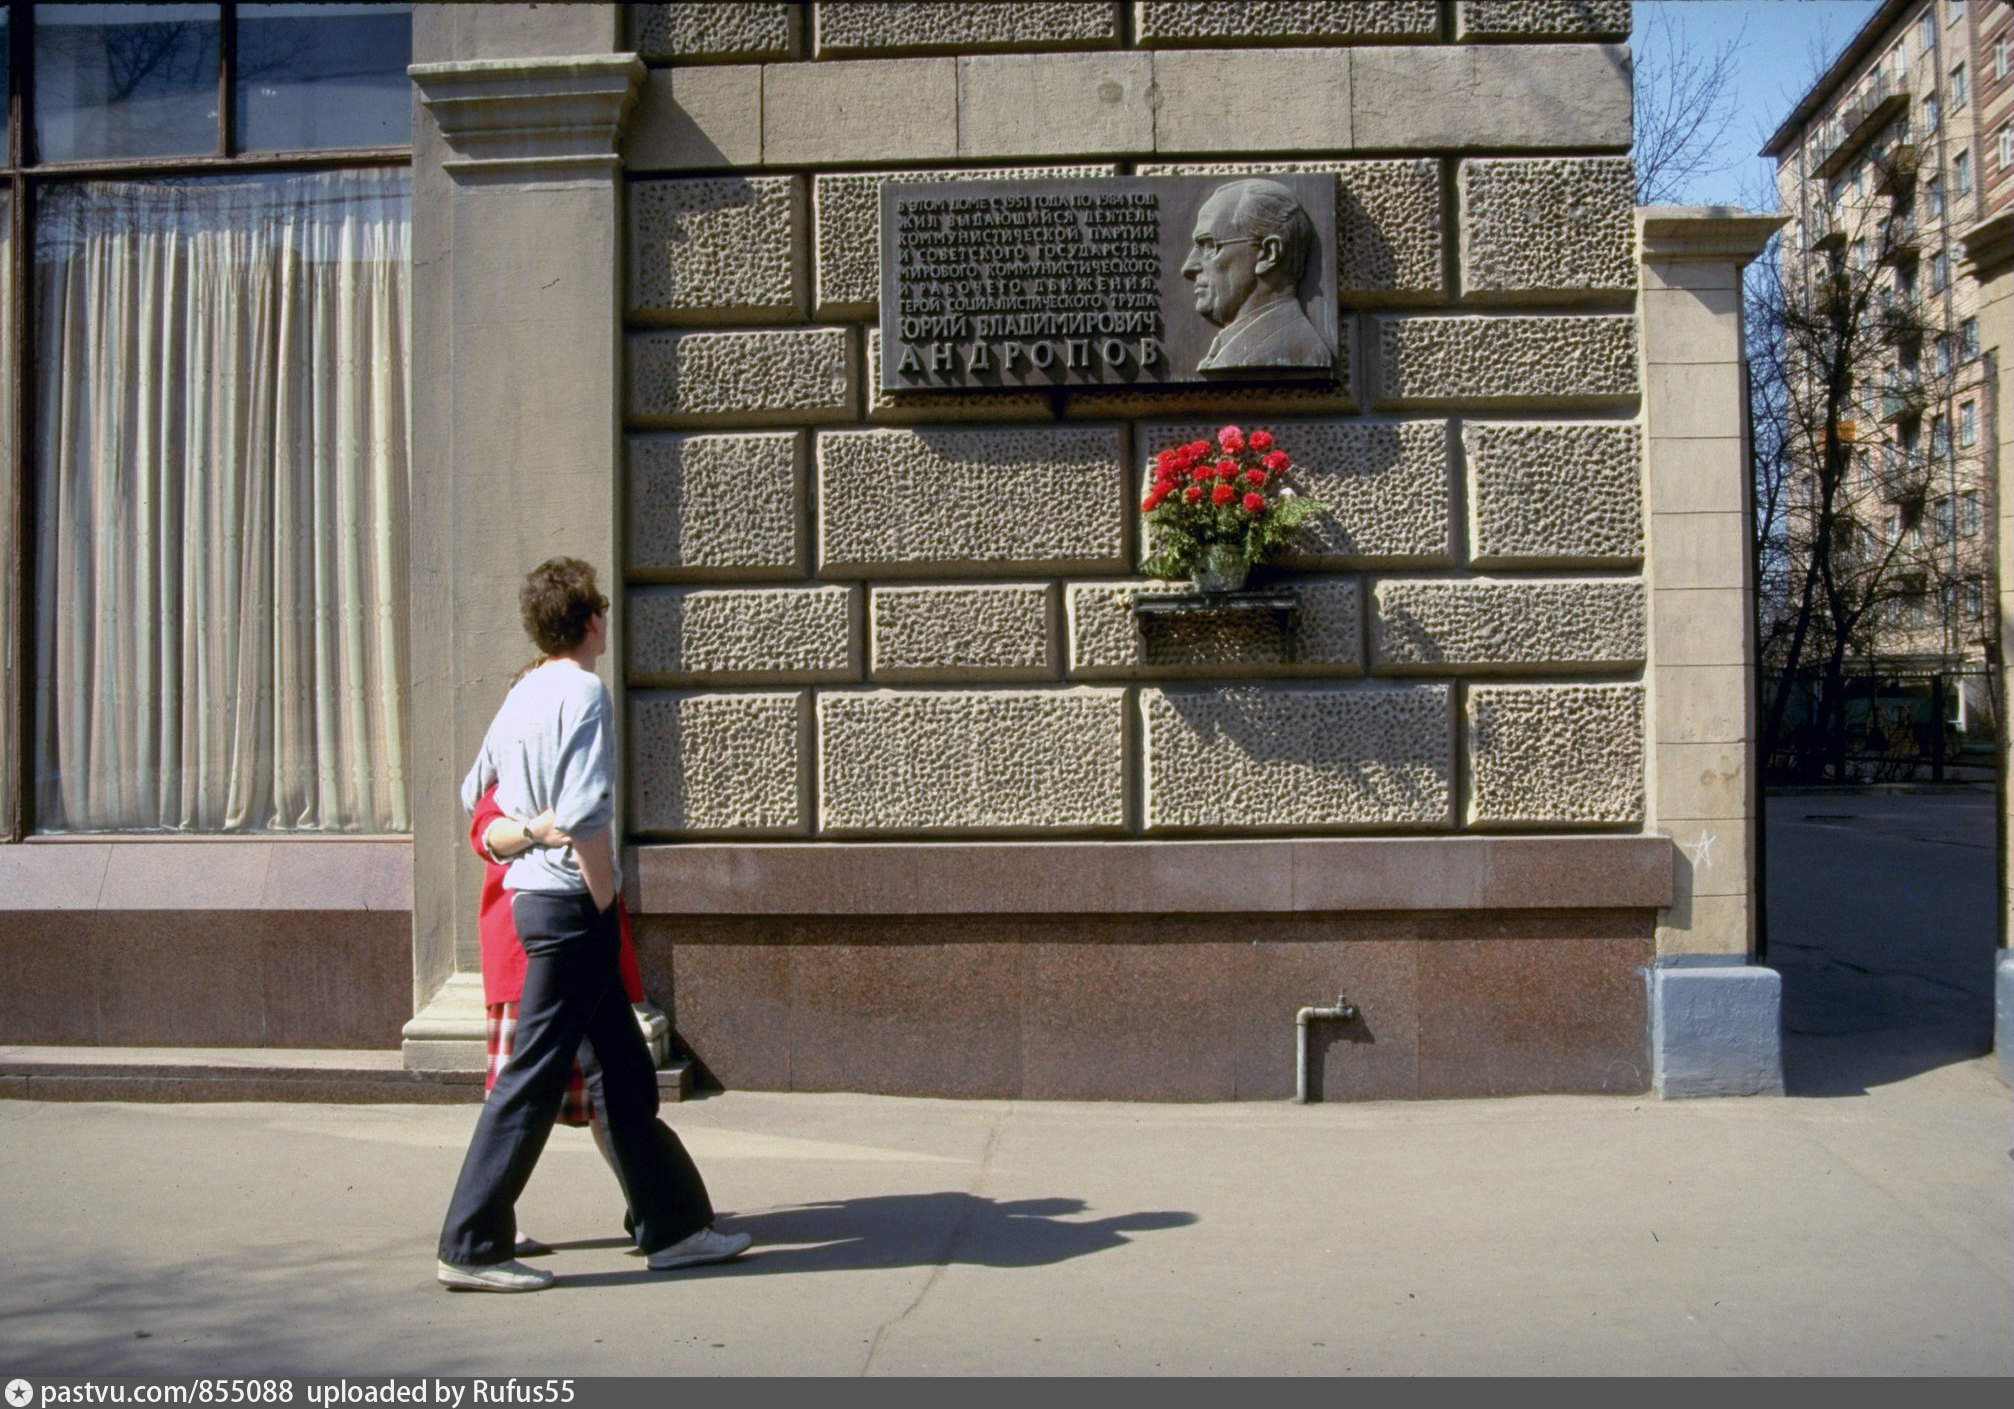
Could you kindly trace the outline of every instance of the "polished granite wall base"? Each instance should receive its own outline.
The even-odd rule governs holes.
[[[1293,1095],[1295,1010],[1348,994],[1360,1016],[1313,1029],[1312,1093],[1331,1100],[1590,1092],[1639,1093],[1649,1089],[1645,971],[1652,958],[1653,909],[1600,909],[1211,916],[637,917],[636,936],[647,989],[671,995],[676,1036],[714,1081],[730,1089],[837,1090],[968,1098],[1203,1100],[1281,1099]]]
[[[0,914],[0,1045],[93,1045],[210,1047],[395,1048],[411,1008],[411,913],[406,910],[232,910],[9,910]]]

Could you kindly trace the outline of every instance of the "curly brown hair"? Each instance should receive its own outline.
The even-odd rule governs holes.
[[[520,595],[521,618],[528,634],[544,656],[555,656],[576,648],[586,637],[592,616],[606,613],[610,602],[598,589],[594,567],[584,561],[569,557],[552,557],[528,573]]]

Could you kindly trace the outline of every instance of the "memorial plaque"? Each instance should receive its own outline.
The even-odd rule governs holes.
[[[1284,174],[1266,177],[1128,177],[1033,181],[889,182],[881,193],[881,385],[885,391],[1336,380],[1339,355],[1333,175]]]

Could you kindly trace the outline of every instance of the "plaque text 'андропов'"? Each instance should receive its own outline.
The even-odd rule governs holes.
[[[1149,372],[1162,357],[1160,198],[1156,192],[1106,192],[904,198],[896,201],[902,373],[998,374],[1013,382],[1026,373],[1076,372],[1070,380],[1101,380],[1093,366]]]
[[[882,386],[890,391],[1334,377],[1337,364],[1333,176],[1281,172],[1276,176],[1113,177],[888,183],[882,189]]]

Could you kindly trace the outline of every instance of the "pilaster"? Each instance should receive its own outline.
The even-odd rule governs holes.
[[[619,612],[617,533],[620,472],[622,133],[646,74],[634,54],[615,52],[615,6],[427,6],[415,22],[414,305],[415,384],[412,587],[414,686],[414,1019],[405,1032],[408,1066],[481,1067],[484,1053],[475,917],[480,880],[458,794],[460,781],[514,672],[530,652],[517,619],[517,591],[525,571],[551,555],[569,554],[596,564]],[[615,619],[606,675],[622,657],[621,622]]]
[[[1754,965],[1759,761],[1756,757],[1754,595],[1741,273],[1784,220],[1720,208],[1651,207],[1638,210],[1647,502],[1646,575],[1650,594],[1649,826],[1674,838],[1676,874],[1672,904],[1658,914],[1656,969],[1651,978],[1653,1082],[1663,1096],[1781,1092],[1778,975]]]

